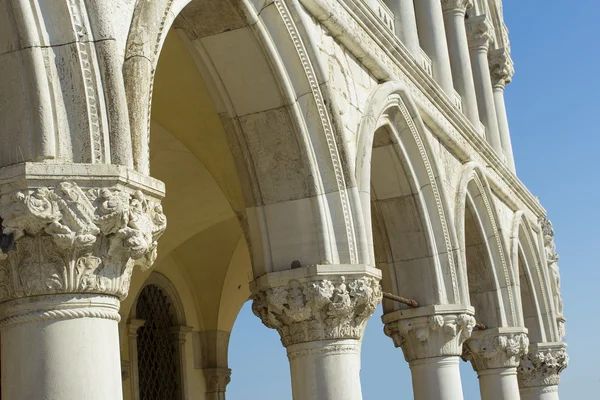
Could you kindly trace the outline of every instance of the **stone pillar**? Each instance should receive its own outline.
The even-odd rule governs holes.
[[[432,60],[433,76],[453,103],[455,98],[451,67],[445,30],[442,10],[442,6],[440,0],[419,0],[415,2],[415,9],[420,45]]]
[[[145,320],[134,319],[129,321],[126,327],[126,333],[128,337],[129,353],[129,362],[128,366],[129,372],[129,377],[131,380],[131,400],[139,400],[140,397],[139,392],[139,363],[137,347],[138,329],[142,327],[145,323]]]
[[[481,398],[488,400],[519,400],[519,390],[517,378],[517,368],[523,355],[527,352],[529,342],[526,333],[520,328],[500,328],[474,332],[471,338],[466,341],[463,347],[463,358],[470,361],[479,378]]]
[[[413,0],[385,0],[385,3],[394,14],[395,32],[398,37],[417,61],[420,59],[420,46]]]
[[[444,305],[442,306],[429,306],[408,310],[401,310],[386,314],[381,318],[385,324],[385,333],[392,338],[396,347],[401,347],[405,358],[411,369],[414,395],[415,400],[462,400],[463,396],[460,374],[459,365],[463,342],[470,336],[475,325],[472,307]]]
[[[206,397],[207,400],[225,400],[226,387],[231,380],[231,369],[227,368],[207,368],[203,369],[205,377],[207,382]]]
[[[377,269],[360,265],[319,265],[279,272],[270,273],[256,279],[252,284],[254,296],[253,311],[267,327],[277,329],[281,336],[281,340],[287,351],[291,371],[293,400],[361,400],[360,367],[360,346],[365,324],[381,300],[382,294],[379,284],[381,273]]]
[[[559,400],[558,390],[558,386],[560,382],[560,373],[568,366],[568,356],[566,352],[566,346],[562,343],[550,343],[546,344],[538,344],[530,346],[529,353],[522,357],[520,365],[518,368],[518,379],[521,397],[521,400]]]
[[[454,85],[462,100],[463,112],[477,130],[480,121],[475,87],[465,24],[465,20],[466,10],[473,6],[473,0],[442,0],[445,27],[448,45]]]
[[[504,158],[497,117],[488,60],[488,53],[492,38],[490,34],[491,28],[490,23],[485,15],[469,18],[466,23],[467,29],[473,74],[477,97],[477,101],[480,120],[485,126],[487,134],[487,139],[490,144],[502,159]]]
[[[209,330],[207,331],[198,332],[198,336],[200,341],[201,355],[200,366],[203,370],[207,385],[206,392],[206,398],[210,400],[225,400],[226,386],[231,382],[231,369],[228,368],[228,346],[230,338],[230,332],[218,330]]]
[[[515,164],[505,103],[504,92],[506,84],[510,83],[514,74],[514,66],[508,49],[503,48],[494,50],[490,54],[490,71],[493,85],[494,99],[502,147],[506,158],[506,162],[510,170],[515,172]]]
[[[75,399],[98,400],[122,399],[121,368],[118,328],[120,300],[127,295],[132,271],[136,263],[148,269],[156,257],[157,240],[167,224],[158,201],[162,194],[162,184],[121,167],[106,165],[69,165],[27,163],[4,168],[0,173],[0,218],[2,222],[0,258],[0,324],[2,343],[2,369],[2,398],[14,400],[38,399],[53,400]]]

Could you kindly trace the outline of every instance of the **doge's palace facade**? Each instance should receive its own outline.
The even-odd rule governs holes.
[[[503,93],[514,72],[501,0],[5,0],[0,3],[0,309],[2,399],[15,400],[224,399],[231,372],[226,359],[230,334],[242,304],[252,298],[254,312],[267,327],[277,329],[289,359],[294,400],[361,400],[360,347],[365,324],[383,300],[382,328],[410,365],[415,400],[462,400],[459,359],[468,360],[478,375],[482,400],[556,400],[560,373],[567,365],[564,318],[554,231],[541,204],[517,178]]]

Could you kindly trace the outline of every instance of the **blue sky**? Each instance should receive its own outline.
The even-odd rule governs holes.
[[[562,290],[567,320],[567,338],[570,367],[562,374],[561,399],[593,399],[592,394],[600,392],[600,346],[590,343],[600,336],[600,316],[593,307],[600,302],[600,269],[592,251],[600,247],[600,219],[597,205],[600,195],[599,163],[600,159],[600,128],[591,117],[600,115],[599,28],[600,2],[589,0],[566,1],[550,0],[504,0],[505,19],[509,29],[516,72],[513,82],[507,88],[506,97],[518,175],[535,196],[539,197],[554,225],[562,278]],[[256,398],[268,400],[292,400],[288,362],[277,332],[264,327],[252,313],[248,302],[242,310],[232,333],[229,360],[233,373],[227,396],[229,400]],[[390,339],[383,335],[379,309],[369,323],[363,343],[361,376],[364,400],[412,398],[410,372],[400,349],[395,349]],[[462,363],[463,386],[466,400],[479,399],[478,381],[469,364]]]

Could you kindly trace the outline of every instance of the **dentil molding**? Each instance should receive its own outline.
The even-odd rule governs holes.
[[[63,293],[97,293],[125,298],[127,294],[134,264],[146,269],[152,265],[156,257],[157,241],[166,228],[166,219],[160,204],[161,194],[150,190],[142,191],[143,185],[131,181],[132,176],[121,176],[123,171],[105,165],[85,167],[89,176],[84,180],[76,176],[62,175],[13,179],[5,183],[0,179],[2,190],[0,194],[1,243],[0,252],[0,302],[23,297]]]
[[[267,327],[276,329],[279,333],[284,346],[308,342],[335,339],[361,339],[366,322],[381,301],[382,293],[379,282],[380,276],[377,270],[367,267],[359,267],[359,271],[353,271],[351,266],[336,272],[336,266],[318,266],[268,274],[255,282],[253,311]],[[325,274],[314,273],[326,269]],[[269,275],[276,279],[270,279]]]
[[[527,354],[522,357],[520,365],[518,368],[518,374],[519,386],[524,388],[535,387],[544,387],[557,386],[560,382],[560,374],[568,365],[568,357],[564,345],[558,345],[557,347],[551,348],[532,348]]]
[[[384,315],[382,319],[385,324],[384,333],[393,339],[395,346],[402,348],[405,358],[409,362],[426,358],[449,356],[460,356],[462,352],[462,345],[471,335],[476,323],[471,311],[465,308],[464,310],[456,309],[463,312],[453,313],[449,310],[442,312],[437,312],[427,315],[411,316],[411,310],[399,311]],[[437,308],[434,306],[426,308]]]
[[[491,331],[478,331],[469,339],[463,344],[463,359],[471,361],[474,371],[480,371],[497,368],[507,368],[519,366],[521,358],[527,353],[529,345],[529,340],[527,334],[523,332],[508,333]]]

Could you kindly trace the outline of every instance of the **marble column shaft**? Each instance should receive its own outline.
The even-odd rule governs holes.
[[[480,119],[486,129],[487,139],[491,146],[498,154],[501,159],[504,159],[502,144],[500,137],[493,90],[489,67],[488,53],[492,38],[490,34],[491,30],[490,23],[485,15],[481,15],[467,19],[467,29],[473,74],[477,97],[478,108]]]
[[[446,37],[442,7],[440,0],[419,0],[415,2],[415,11],[420,45],[431,59],[434,78],[438,83],[450,99],[454,100],[455,96],[452,75],[450,59]]]
[[[122,399],[122,383],[118,325],[120,300],[126,297],[134,265],[149,269],[156,257],[157,240],[167,226],[159,201],[164,189],[161,183],[121,167],[106,165],[70,165],[26,163],[0,170],[0,181],[11,183],[0,186],[0,216],[2,241],[11,245],[0,248],[0,325],[2,342],[1,363],[8,368],[2,368],[2,398],[14,400],[44,399],[49,400],[82,399],[91,400]]]
[[[282,344],[286,347],[291,370],[293,400],[362,400],[360,380],[360,343],[367,320],[381,301],[382,293],[379,284],[381,273],[375,268],[359,265],[320,265],[266,274],[252,282],[254,296],[253,311],[267,327],[274,328],[280,333]]]
[[[514,66],[508,49],[502,48],[494,50],[490,54],[490,71],[492,79],[495,107],[497,116],[501,142],[506,159],[506,163],[511,171],[516,172],[508,119],[505,103],[504,92],[506,84],[510,83],[514,74]]]
[[[430,306],[409,310],[401,310],[386,314],[382,318],[385,325],[385,333],[392,338],[396,347],[401,347],[411,370],[415,400],[463,400],[463,394],[460,376],[459,365],[463,342],[471,335],[475,322],[473,315],[473,309],[469,307],[446,305],[444,306]]]
[[[420,51],[419,39],[413,0],[385,0],[386,4],[394,14],[395,21],[395,32],[398,37],[404,44],[415,59],[419,60],[421,56]]]
[[[472,0],[442,0],[444,16],[444,21],[452,71],[452,75],[455,89],[460,95],[462,100],[463,112],[476,129],[478,129],[480,120],[477,102],[477,99],[472,69],[465,23],[465,15],[467,10],[473,6]]]

